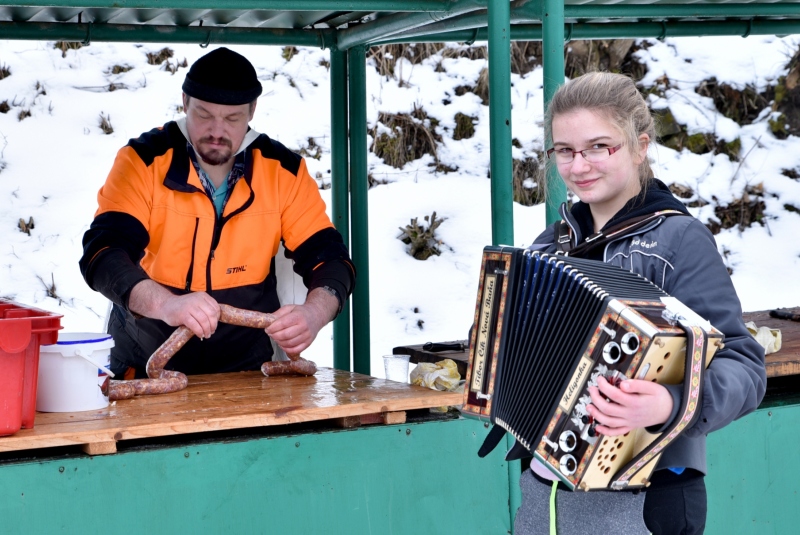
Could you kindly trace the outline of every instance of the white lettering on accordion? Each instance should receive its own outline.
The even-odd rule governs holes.
[[[484,288],[478,324],[478,331],[474,357],[472,382],[470,388],[474,392],[482,392],[482,388],[484,383],[486,370],[487,356],[491,350],[489,346],[492,319],[491,315],[493,307],[497,279],[497,275],[490,274],[485,276]]]
[[[592,368],[592,360],[584,356],[580,360],[576,369],[560,401],[559,406],[564,413],[569,414],[583,387],[587,379]]]

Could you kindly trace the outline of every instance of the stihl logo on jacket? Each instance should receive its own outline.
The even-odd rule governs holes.
[[[242,265],[244,266],[231,267],[226,269],[226,274],[232,274],[246,271],[246,265]]]

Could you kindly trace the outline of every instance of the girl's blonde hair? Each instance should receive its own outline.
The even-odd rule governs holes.
[[[582,109],[600,113],[606,117],[624,136],[627,150],[634,154],[639,145],[639,135],[648,134],[651,144],[656,142],[656,127],[655,122],[645,100],[636,87],[632,79],[625,75],[605,72],[587,73],[568,82],[557,90],[547,108],[545,115],[545,129],[550,133],[554,117]],[[654,175],[647,156],[639,166],[639,179],[643,190]],[[548,159],[546,167],[549,169],[553,164]]]

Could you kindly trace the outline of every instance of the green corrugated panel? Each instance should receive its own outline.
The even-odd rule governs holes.
[[[87,456],[0,466],[0,532],[17,534],[186,534],[191,533],[266,534],[438,534],[504,534],[510,530],[507,466],[499,449],[483,460],[475,455],[487,432],[481,422],[460,419],[394,426],[378,426],[349,431],[314,433],[160,449],[91,457]]]
[[[708,436],[708,475],[706,479],[709,512],[706,530],[706,535],[735,535],[739,534],[786,535],[798,532],[798,512],[800,508],[800,492],[798,482],[800,471],[800,407],[795,399],[795,404],[761,409]]]

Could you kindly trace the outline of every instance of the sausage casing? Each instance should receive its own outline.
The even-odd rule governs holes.
[[[220,322],[241,326],[264,329],[276,320],[276,317],[272,314],[236,308],[225,304],[220,304]]]
[[[188,386],[188,379],[184,373],[163,369],[169,361],[195,334],[185,326],[180,326],[173,333],[148,359],[146,369],[149,379],[138,379],[127,381],[110,381],[108,398],[112,401],[131,398],[137,395],[163,394],[179,391]],[[220,304],[220,322],[241,326],[264,329],[277,319],[272,314],[236,308],[225,304]],[[265,362],[261,367],[263,375],[285,375],[289,374],[312,375],[316,372],[316,365],[312,362],[302,358],[298,355],[289,355],[290,361],[275,361]]]

